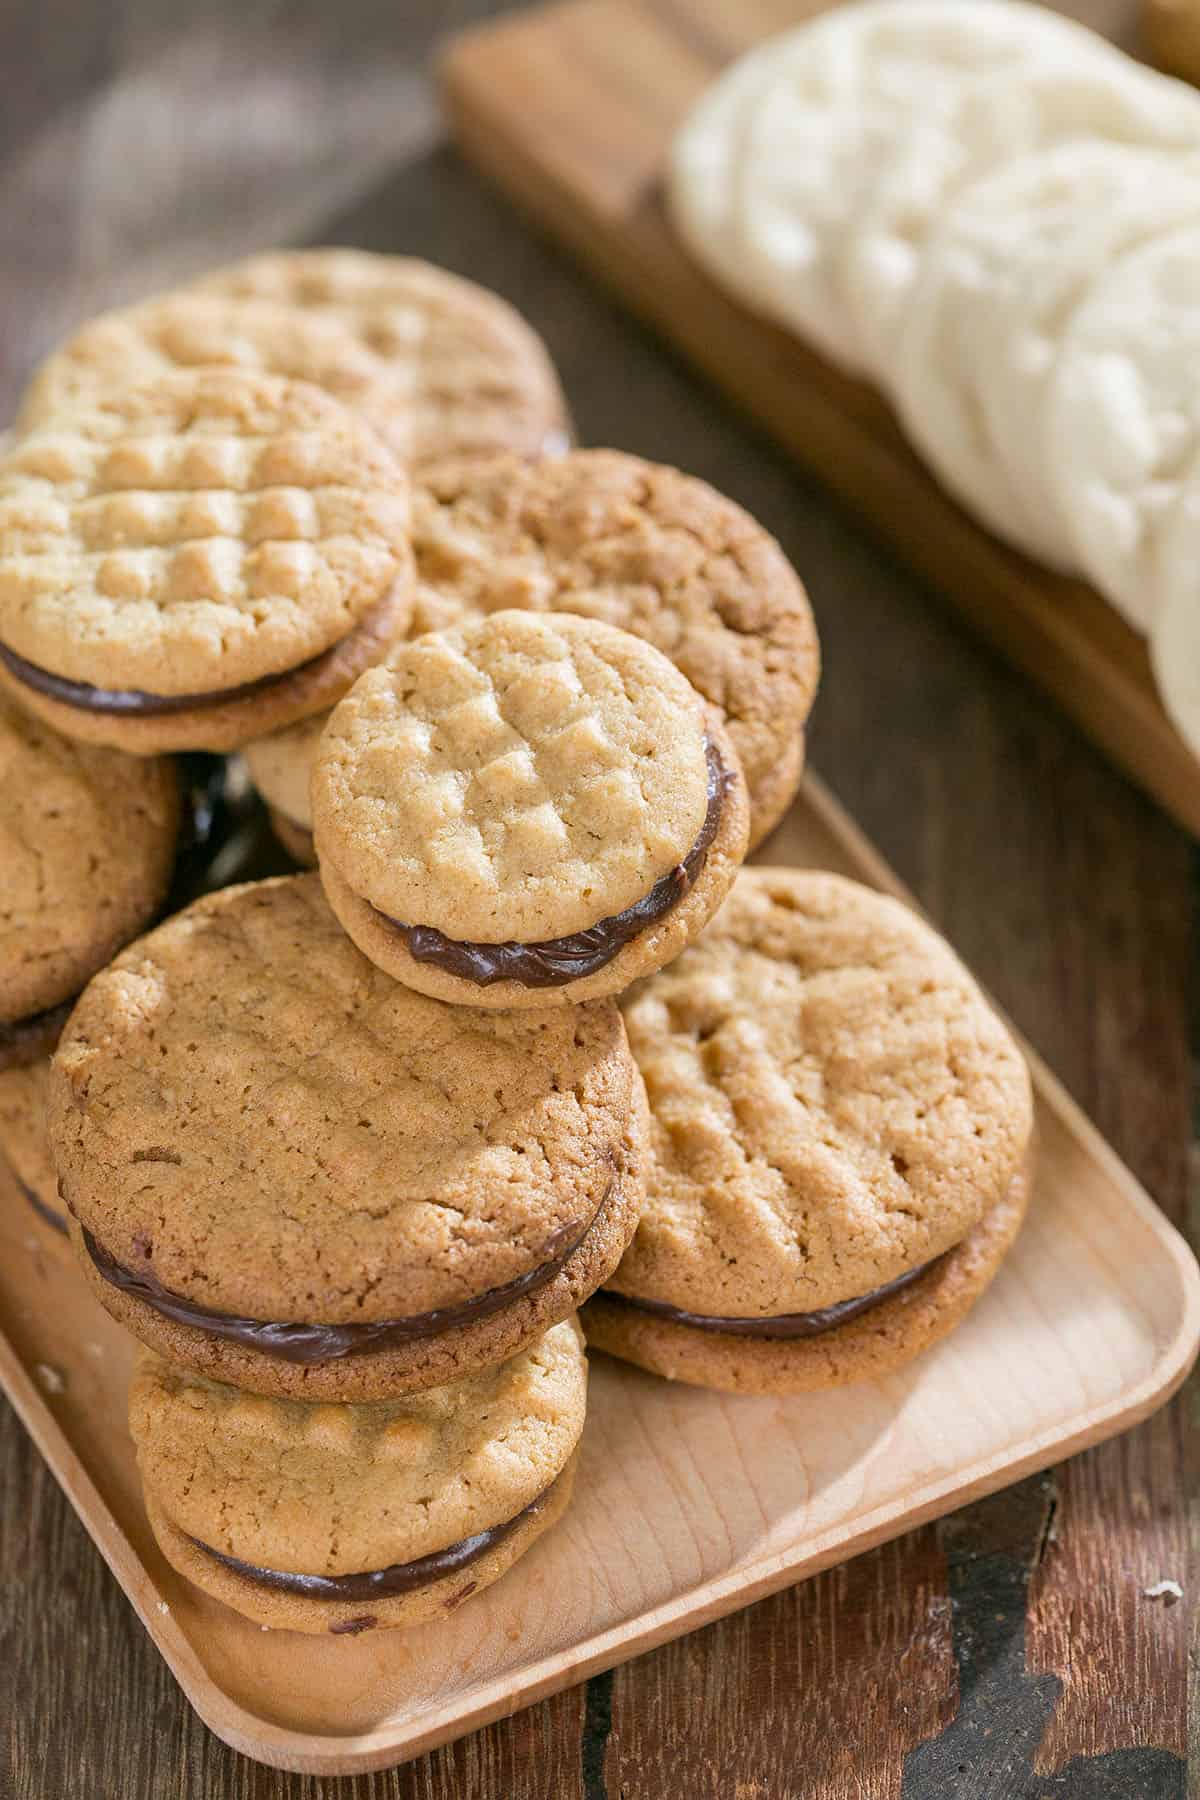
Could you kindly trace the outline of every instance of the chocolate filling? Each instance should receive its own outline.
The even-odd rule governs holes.
[[[557,1479],[512,1519],[475,1534],[445,1549],[406,1563],[394,1564],[376,1571],[329,1576],[287,1572],[252,1565],[217,1550],[199,1540],[191,1539],[198,1549],[233,1572],[259,1585],[313,1599],[334,1602],[370,1601],[406,1595],[471,1565],[541,1510],[557,1485]]]
[[[18,681],[58,702],[87,711],[113,715],[146,717],[167,715],[248,699],[312,669],[326,657],[334,654],[340,647],[340,643],[295,667],[223,690],[167,696],[139,690],[111,690],[67,679],[32,664],[1,643],[0,660]]]
[[[54,1052],[66,1022],[75,1004],[75,996],[51,1008],[0,1027],[0,1072],[12,1069],[29,1067]]]
[[[163,716],[239,702],[276,688],[303,676],[322,673],[324,666],[333,662],[360,631],[374,628],[377,616],[392,606],[391,592],[384,595],[359,619],[350,633],[299,665],[227,689],[179,695],[160,695],[141,690],[112,690],[60,676],[31,663],[0,642],[0,662],[16,680],[58,702],[87,711],[129,717]]]
[[[410,955],[417,961],[432,964],[479,987],[510,980],[531,988],[556,987],[597,972],[608,964],[628,942],[667,914],[692,888],[701,871],[719,827],[725,796],[736,777],[726,769],[716,746],[706,738],[707,810],[700,832],[685,860],[659,879],[640,901],[580,932],[541,942],[484,944],[456,941],[433,927],[405,924],[372,907],[374,915],[400,934]]]
[[[939,1257],[904,1273],[890,1282],[863,1295],[815,1311],[754,1318],[694,1314],[662,1302],[628,1295],[605,1289],[599,1297],[697,1330],[756,1338],[785,1340],[818,1336],[862,1315],[917,1281],[941,1261]]]
[[[40,1196],[29,1184],[24,1181],[11,1164],[6,1164],[16,1186],[26,1201],[40,1218],[50,1227],[65,1236],[69,1236],[69,1222],[65,1215],[42,1200]]]
[[[528,1273],[462,1304],[389,1320],[342,1324],[264,1322],[208,1309],[164,1287],[150,1271],[139,1274],[119,1264],[86,1228],[81,1227],[85,1248],[103,1279],[174,1322],[238,1343],[269,1357],[299,1365],[323,1364],[349,1357],[382,1352],[433,1337],[491,1315],[548,1284],[587,1237],[610,1202],[615,1188],[611,1184],[594,1216],[584,1224],[561,1226],[546,1244],[547,1259]]]

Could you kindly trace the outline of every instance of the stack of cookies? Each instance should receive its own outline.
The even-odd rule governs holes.
[[[560,388],[534,334],[495,297],[422,264],[337,251],[268,256],[88,326],[35,376],[0,474],[0,950],[10,970],[0,1037],[0,1131],[26,1196],[68,1234],[91,1291],[141,1343],[129,1411],[151,1524],[165,1556],[196,1585],[265,1626],[347,1635],[444,1614],[499,1577],[568,1506],[587,1404],[583,1325],[591,1343],[659,1375],[748,1392],[796,1392],[894,1368],[953,1326],[992,1277],[1025,1211],[1031,1098],[1021,1054],[951,952],[903,907],[831,875],[741,867],[795,797],[818,665],[805,592],[775,543],[740,509],[697,480],[612,451],[569,451]],[[309,872],[166,899],[178,826],[176,753],[243,752],[280,841]]]

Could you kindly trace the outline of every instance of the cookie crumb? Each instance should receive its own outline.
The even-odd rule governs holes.
[[[331,1635],[356,1635],[374,1628],[377,1623],[375,1615],[363,1615],[330,1625],[329,1630]]]
[[[1152,1585],[1143,1589],[1143,1597],[1150,1599],[1163,1599],[1167,1605],[1171,1605],[1183,1598],[1183,1588],[1177,1581],[1167,1578],[1162,1578]]]
[[[35,1374],[38,1381],[47,1392],[54,1395],[60,1394],[66,1389],[66,1381],[60,1370],[46,1363],[36,1363],[35,1368]]]

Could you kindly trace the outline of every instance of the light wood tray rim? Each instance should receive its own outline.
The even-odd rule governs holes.
[[[785,1587],[1129,1428],[1163,1404],[1184,1380],[1200,1349],[1200,1268],[1186,1243],[1035,1053],[1027,1047],[1039,1104],[1053,1112],[1122,1195],[1177,1279],[1178,1291],[1172,1303],[1173,1330],[1142,1379],[1099,1405],[1082,1408],[1063,1426],[1045,1428],[994,1455],[981,1457],[859,1516],[849,1534],[835,1522],[822,1531],[680,1592],[668,1601],[526,1666],[516,1681],[511,1674],[481,1685],[448,1705],[396,1720],[365,1734],[308,1733],[254,1714],[219,1686],[172,1615],[161,1611],[157,1588],[11,1344],[0,1333],[0,1384],[198,1715],[228,1746],[263,1763],[300,1773],[336,1775],[384,1769],[416,1756]],[[911,898],[819,779],[807,774],[799,801],[842,846],[867,879],[911,902]]]

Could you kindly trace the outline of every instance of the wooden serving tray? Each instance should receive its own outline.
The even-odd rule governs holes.
[[[1193,833],[1200,833],[1200,763],[1172,726],[1157,695],[1144,642],[1092,588],[1051,574],[992,538],[945,494],[908,444],[878,391],[837,371],[789,332],[757,317],[711,282],[676,239],[662,204],[662,177],[669,140],[693,101],[724,63],[770,33],[822,9],[822,0],[570,0],[470,31],[450,44],[441,64],[444,99],[460,144],[481,170],[577,255],[630,306],[672,340],[965,616],[992,644],[1054,697],[1085,732]],[[1071,10],[1103,24],[1110,0],[1083,0]]]
[[[0,1182],[0,1382],[196,1710],[222,1739],[253,1758],[294,1770],[338,1774],[391,1766],[874,1545],[1134,1424],[1163,1402],[1185,1377],[1200,1343],[1200,1274],[1191,1251],[1035,1057],[1039,1144],[1034,1200],[1024,1229],[994,1285],[957,1333],[893,1377],[827,1395],[755,1400],[673,1386],[601,1356],[593,1359],[590,1407],[576,1496],[566,1519],[500,1582],[441,1624],[347,1639],[264,1632],[193,1590],[160,1557],[143,1511],[124,1411],[132,1345],[92,1299],[67,1250],[41,1229],[7,1177]],[[900,886],[824,789],[813,778],[760,860],[830,867],[896,893]]]

